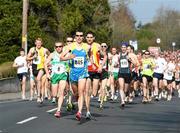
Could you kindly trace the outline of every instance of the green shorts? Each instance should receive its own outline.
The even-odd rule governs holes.
[[[113,72],[113,74],[114,80],[118,80],[118,72]]]
[[[51,84],[58,84],[60,80],[67,80],[67,76],[68,78],[67,73],[63,73],[61,74],[54,74],[51,78]]]

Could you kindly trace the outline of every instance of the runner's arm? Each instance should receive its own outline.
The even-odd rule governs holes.
[[[35,58],[34,53],[34,51],[32,47],[29,51],[28,56],[27,54],[26,60],[29,61],[33,60]]]
[[[51,59],[52,61],[52,54],[50,54],[46,60],[44,66],[47,78],[50,79],[50,73],[49,75],[48,64],[49,66]]]
[[[62,52],[61,57],[60,55],[60,60],[64,61],[73,59],[74,57],[75,59],[75,55],[71,54],[69,56],[65,56],[70,52],[71,49],[67,49],[66,51]]]

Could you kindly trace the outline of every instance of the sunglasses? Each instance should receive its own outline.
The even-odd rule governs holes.
[[[89,38],[94,38],[92,37],[86,37]]]
[[[55,48],[62,48],[64,46],[60,45],[62,46],[55,46]]]
[[[68,40],[65,42],[74,42],[69,40]]]
[[[83,37],[83,35],[76,35],[76,37]]]
[[[102,46],[104,45],[100,46],[106,48],[108,46]]]
[[[150,55],[150,53],[145,53],[145,55]]]

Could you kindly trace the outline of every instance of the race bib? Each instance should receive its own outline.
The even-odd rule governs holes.
[[[102,68],[106,69],[107,67],[106,66],[106,62]],[[101,60],[100,60],[100,61],[101,66],[103,61]]]
[[[173,76],[173,73],[171,72],[167,72],[168,76]]]
[[[65,66],[61,64],[56,64],[53,68],[53,72],[57,74],[61,74],[61,73],[65,72]]]
[[[75,57],[74,60],[74,67],[77,68],[83,68],[84,66],[84,57]]]
[[[128,60],[126,59],[122,59],[121,61],[120,59],[121,67],[122,68],[128,68]]]
[[[145,64],[144,67],[145,71],[147,69],[150,69],[151,68],[149,64]]]
[[[40,64],[41,60],[40,56],[36,56],[38,57],[33,60],[33,64]]]

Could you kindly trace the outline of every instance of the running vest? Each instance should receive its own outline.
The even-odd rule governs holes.
[[[119,73],[130,73],[130,64],[127,58],[127,55],[122,55],[122,52],[120,55],[120,64]]]
[[[119,58],[118,54],[114,54],[116,55],[112,55],[112,65],[111,63],[112,67],[112,68],[111,72],[119,72]]]
[[[77,49],[77,47],[75,43],[73,43],[71,47],[71,53],[75,55],[75,57],[76,58],[72,59],[72,69],[83,70],[83,69],[87,69],[88,56],[87,55],[88,49],[88,45],[85,43],[83,43],[81,49]]]
[[[153,60],[149,58],[147,59],[143,59],[142,62],[142,73],[141,71],[142,75],[144,75],[151,76],[152,78],[153,73],[153,69],[152,68],[154,65]]]
[[[54,50],[53,55],[51,62],[52,68],[51,67],[52,71],[51,76],[55,74],[61,74],[65,72],[66,72],[66,66],[64,61],[60,61],[60,55],[55,51]]]
[[[102,69],[106,70],[107,72],[108,70],[108,63],[109,65],[108,60],[107,58],[106,62],[102,67]],[[102,54],[100,54],[100,62],[99,60],[100,64],[102,64],[104,57],[104,55]],[[107,54],[106,54],[107,56],[109,55]]]
[[[88,71],[95,72],[97,72],[98,69],[100,64],[100,52],[98,48],[98,44],[94,42],[91,46],[89,53],[90,51],[89,56],[89,57],[92,56],[93,64],[94,64],[96,68],[95,71],[92,67],[92,66],[91,62],[88,62]]]
[[[41,49],[36,49],[36,47],[34,47],[34,52],[37,56],[37,58],[33,59],[33,64],[37,65],[37,70],[42,69],[44,68],[45,56],[45,48],[43,47],[39,48]]]

